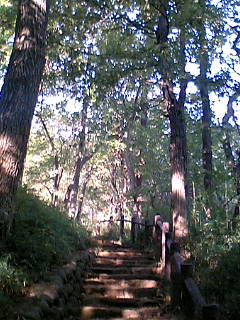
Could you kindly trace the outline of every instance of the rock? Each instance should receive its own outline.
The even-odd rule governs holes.
[[[57,274],[63,281],[65,284],[67,282],[67,278],[65,272],[61,267],[59,270],[58,268]]]
[[[74,288],[73,290],[73,284],[68,283],[65,285],[64,292],[68,295],[66,296],[70,296],[73,292]]]
[[[81,287],[77,281],[74,285],[73,295],[75,296],[79,296],[81,289]]]
[[[65,299],[62,297],[60,297],[57,304],[59,307],[59,308],[63,308],[65,304]]]
[[[63,313],[63,312],[59,310],[60,309],[54,306],[51,309],[50,308],[46,314],[47,319],[52,320],[61,320]]]
[[[74,262],[72,262],[68,264],[63,267],[63,269],[66,275],[68,281],[69,280],[73,277],[73,276],[75,272],[76,268],[76,263]]]
[[[81,279],[83,276],[84,272],[81,270],[83,269],[77,268],[76,273],[76,277],[77,279]]]
[[[38,304],[41,309],[43,312],[43,313],[47,313],[50,308],[50,307],[47,301],[43,299],[41,299]]]
[[[47,273],[42,282],[35,284],[28,289],[26,297],[20,299],[16,306],[9,316],[8,320],[18,319],[31,320],[57,320],[64,319],[67,310],[69,314],[79,315],[80,311],[80,297],[83,290],[83,280],[86,275],[86,270],[88,270],[92,259],[88,251],[80,252],[73,256],[69,260],[70,262],[62,267],[55,267],[51,272]],[[66,307],[66,302],[68,302],[68,307]]]
[[[41,314],[42,316],[42,312],[40,308],[38,307],[28,306],[28,310],[24,310],[20,311],[20,310],[17,312],[18,318],[22,319],[21,318],[28,320],[40,320],[42,319]]]

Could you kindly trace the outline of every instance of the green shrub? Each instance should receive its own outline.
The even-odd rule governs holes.
[[[240,303],[240,232],[237,230],[233,232],[228,228],[228,224],[220,218],[218,219],[208,221],[201,225],[192,238],[192,247],[191,251],[194,252],[196,271],[200,286],[204,296],[208,299],[209,302],[218,302],[221,306],[221,314],[224,319],[236,319],[240,318],[240,312],[238,307]]]
[[[53,207],[46,204],[33,195],[28,193],[24,190],[19,190],[17,198],[16,213],[12,234],[8,240],[6,248],[0,257],[0,290],[1,294],[14,295],[21,293],[24,287],[31,282],[39,280],[52,266],[64,263],[68,255],[77,250],[86,248],[88,241],[87,233],[82,226],[71,220],[62,212]]]
[[[72,220],[69,219],[65,214],[54,207],[42,202],[36,197],[28,193],[24,190],[20,190],[18,194],[14,231],[10,240],[11,246],[19,263],[25,266],[33,271],[33,273],[40,274],[44,273],[51,265],[62,263],[67,256],[72,252],[78,249],[83,249],[86,247],[87,239],[86,231],[78,224]]]
[[[3,300],[3,293],[5,293],[9,295],[17,295],[21,293],[23,287],[24,287],[28,284],[27,275],[19,268],[15,267],[12,263],[11,259],[11,255],[5,255],[0,258],[0,291],[2,294],[1,296]]]
[[[120,236],[119,227],[117,223],[113,223],[111,227],[110,228],[109,223],[106,227],[105,225],[105,228],[102,234],[102,239],[105,240],[111,240],[115,241],[119,240]]]

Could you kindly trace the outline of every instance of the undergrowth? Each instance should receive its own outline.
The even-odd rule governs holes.
[[[16,215],[12,232],[6,244],[2,250],[0,258],[0,306],[4,306],[8,300],[23,293],[25,287],[43,278],[44,274],[55,265],[59,265],[65,262],[67,257],[76,250],[83,249],[88,245],[88,237],[84,228],[74,221],[69,219],[65,214],[54,207],[48,205],[40,200],[35,196],[23,190],[19,190],[17,198]]]
[[[220,304],[221,314],[221,318],[227,320],[240,319],[240,312],[239,308],[240,300],[240,233],[239,229],[231,230],[226,222],[220,219],[208,220],[196,229],[194,234],[192,233],[192,251],[195,257],[196,275],[197,275],[201,290],[209,302],[215,302]]]

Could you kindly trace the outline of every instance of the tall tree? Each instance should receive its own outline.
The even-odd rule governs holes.
[[[0,184],[1,234],[4,239],[11,228],[14,217],[14,204],[17,187],[23,173],[24,163],[30,131],[32,118],[37,100],[39,88],[45,64],[46,34],[49,10],[49,0],[20,0],[19,5],[16,23],[14,43],[12,52],[0,96]]]
[[[78,212],[77,205],[78,194],[79,190],[80,176],[82,172],[83,167],[92,157],[94,153],[89,153],[86,147],[86,132],[87,112],[88,110],[87,99],[86,97],[84,102],[83,100],[83,108],[81,116],[81,122],[78,141],[77,150],[75,158],[75,163],[73,173],[73,177],[71,182],[68,187],[66,192],[64,202],[67,209],[68,207],[69,216],[75,218]]]
[[[54,171],[53,186],[53,190],[51,193],[51,201],[53,205],[57,206],[59,203],[59,194],[60,184],[63,174],[63,167],[62,167],[60,162],[59,151],[56,147],[54,139],[51,135],[48,129],[44,119],[40,112],[36,114],[36,115],[40,121],[44,130],[46,136],[48,140],[51,147],[51,153],[53,154],[54,160],[53,159],[54,167]]]
[[[229,97],[227,107],[227,109],[222,121],[223,140],[222,142],[225,155],[228,165],[232,173],[234,179],[237,199],[237,202],[235,206],[233,217],[234,219],[240,215],[240,151],[239,147],[234,153],[232,146],[230,134],[231,129],[231,125],[229,122],[232,117],[232,119],[234,124],[238,131],[239,136],[240,134],[240,127],[237,120],[233,106],[233,103],[239,98],[240,94],[240,88],[238,87],[233,95]]]
[[[170,144],[169,148],[170,152],[171,177],[172,193],[172,201],[171,199],[174,236],[174,240],[178,242],[184,240],[188,234],[187,215],[186,183],[187,171],[187,155],[186,132],[186,127],[184,115],[184,109],[186,97],[187,79],[185,68],[186,64],[185,49],[185,27],[181,24],[177,25],[179,38],[179,55],[180,71],[179,82],[180,88],[179,97],[177,98],[174,92],[172,75],[169,71],[172,66],[168,63],[172,63],[170,57],[166,57],[163,65],[160,69],[162,79],[160,83],[166,108],[168,114],[170,127]],[[183,16],[182,6],[176,3],[177,14]],[[164,8],[165,17],[167,15],[167,3]],[[168,49],[160,46],[160,49],[166,50]],[[167,55],[170,55],[169,50]]]
[[[199,43],[200,47],[199,54],[199,62],[200,66],[199,85],[202,104],[202,165],[204,172],[204,186],[206,192],[211,192],[212,184],[212,173],[213,169],[212,160],[212,148],[211,127],[211,123],[212,113],[210,104],[209,93],[209,82],[208,78],[209,66],[210,66],[209,61],[208,43],[206,31],[206,26],[202,22],[198,24]],[[206,5],[205,0],[200,0],[200,9],[204,18],[205,12]]]

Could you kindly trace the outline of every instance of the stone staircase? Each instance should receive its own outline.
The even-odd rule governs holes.
[[[139,251],[112,244],[103,246],[98,254],[92,269],[92,272],[85,281],[83,286],[84,292],[82,295],[82,304],[80,312],[80,319],[84,320],[87,319],[124,319],[143,320],[158,319],[164,320],[171,319],[170,315],[164,313],[164,297],[161,291],[161,280],[159,274],[157,274],[157,269],[155,261],[150,253],[143,253]]]

